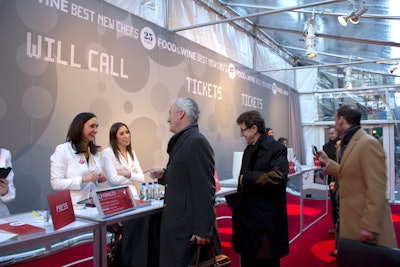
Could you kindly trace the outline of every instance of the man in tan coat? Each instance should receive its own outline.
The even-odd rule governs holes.
[[[340,146],[338,154],[338,163],[331,161],[324,151],[318,151],[320,161],[326,164],[325,173],[339,178],[340,209],[339,212],[339,238],[345,238],[382,245],[390,247],[397,247],[396,239],[393,224],[391,218],[391,213],[390,206],[386,197],[386,170],[385,153],[381,145],[378,140],[364,131],[360,125],[361,113],[356,107],[350,106],[343,106],[337,110],[335,118],[335,128],[341,138]]]

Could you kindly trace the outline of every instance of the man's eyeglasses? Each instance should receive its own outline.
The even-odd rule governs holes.
[[[245,127],[247,128],[243,128],[245,129],[240,128],[240,132],[242,133],[249,129],[250,128]]]

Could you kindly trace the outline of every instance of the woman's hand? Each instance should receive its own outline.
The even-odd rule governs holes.
[[[3,196],[7,194],[8,192],[8,184],[9,184],[8,180],[4,178],[0,178],[0,192],[1,196]]]
[[[104,180],[104,181],[106,180],[105,176],[101,173],[102,174],[99,174],[94,171],[91,172],[83,176],[82,177],[82,182],[94,182],[94,183],[98,181]]]
[[[124,168],[122,169],[117,170],[117,173],[119,176],[123,176],[129,179],[131,177],[131,173],[128,169]]]
[[[105,173],[101,173],[97,175],[100,175],[98,176],[98,180],[97,181],[102,183],[107,181],[107,179],[105,175],[103,174]]]

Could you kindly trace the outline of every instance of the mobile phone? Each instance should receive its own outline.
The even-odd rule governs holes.
[[[10,167],[6,168],[0,168],[0,178],[4,178],[5,179],[11,171],[13,169]]]
[[[312,152],[314,156],[318,157],[318,150],[316,146],[314,144],[312,147]]]

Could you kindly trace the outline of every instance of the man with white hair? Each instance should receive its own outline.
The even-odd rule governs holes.
[[[171,267],[191,265],[196,245],[203,245],[211,242],[215,249],[216,255],[221,253],[220,241],[217,228],[214,204],[215,196],[215,184],[214,175],[215,167],[213,150],[206,138],[200,133],[197,123],[200,112],[197,104],[192,98],[178,98],[172,104],[169,111],[168,123],[170,124],[170,131],[174,134],[170,140],[168,146],[169,161],[165,169],[152,169],[144,171],[150,173],[151,178],[160,180],[166,187],[164,200],[165,206],[162,213],[160,243],[160,266]]]

